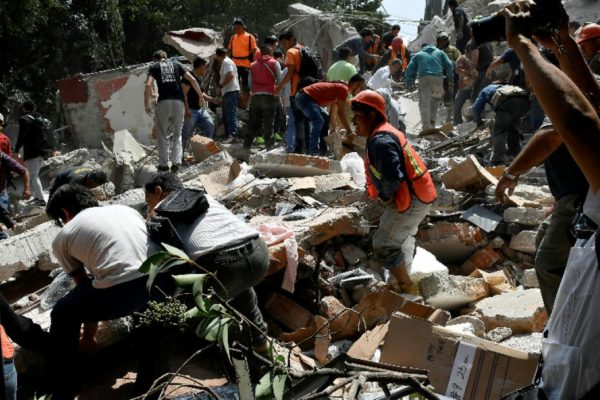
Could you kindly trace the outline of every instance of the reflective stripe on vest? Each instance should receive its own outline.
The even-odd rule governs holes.
[[[4,327],[0,324],[0,336],[1,344],[2,358],[6,359],[10,359],[14,357],[14,347],[8,336],[5,331]]]
[[[384,123],[375,129],[368,139],[371,139],[379,133],[390,134],[395,137],[399,146],[402,151],[402,171],[405,175],[396,192],[395,197],[395,203],[399,212],[403,212],[407,210],[411,207],[411,194],[414,194],[422,203],[429,204],[433,202],[437,197],[435,188],[430,174],[422,160],[412,147],[408,142],[403,133],[396,129],[390,123]],[[369,160],[368,142],[364,158],[366,170],[367,189],[370,197],[374,199],[378,198],[378,192],[373,180],[379,181],[382,177],[381,173]]]

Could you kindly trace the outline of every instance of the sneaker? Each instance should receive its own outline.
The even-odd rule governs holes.
[[[179,169],[180,169],[180,165],[178,164],[173,164],[170,169],[171,172],[174,173],[178,173]]]
[[[265,140],[264,137],[260,136],[258,136],[257,138],[256,136],[255,143],[258,145],[263,145],[265,144]]]
[[[240,143],[240,139],[234,136],[231,136],[222,142],[225,144],[233,144]]]
[[[275,142],[279,142],[283,140],[282,136],[278,133],[274,133],[274,138]]]
[[[46,205],[46,201],[42,199],[33,198],[28,204],[28,205],[36,207],[45,207]]]

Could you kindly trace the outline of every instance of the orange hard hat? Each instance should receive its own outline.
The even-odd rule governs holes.
[[[595,24],[589,24],[581,28],[577,38],[577,44],[581,44],[583,42],[597,38],[600,38],[600,25],[593,23]]]
[[[376,111],[380,113],[384,118],[387,118],[386,110],[386,106],[384,98],[378,93],[372,90],[364,90],[355,96],[351,101],[353,103],[358,103],[366,105],[372,108]]]
[[[397,50],[401,49],[401,48],[403,44],[403,40],[401,37],[397,36],[392,40],[391,45],[393,49]]]

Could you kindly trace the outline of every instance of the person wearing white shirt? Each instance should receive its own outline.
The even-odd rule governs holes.
[[[226,135],[230,141],[237,141],[237,110],[240,93],[240,87],[238,77],[237,68],[233,61],[227,55],[227,50],[223,48],[217,48],[215,55],[215,59],[221,63],[220,72],[220,80],[221,92],[223,96],[223,121]]]
[[[381,89],[383,88],[391,90],[393,81],[392,76],[398,72],[402,67],[402,61],[398,59],[395,59],[391,61],[390,65],[381,68],[368,80],[367,86],[373,90]]]

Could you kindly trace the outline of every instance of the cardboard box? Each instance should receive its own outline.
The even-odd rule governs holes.
[[[455,333],[438,326],[427,320],[412,317],[406,314],[396,313],[391,318],[389,328],[383,344],[380,361],[382,363],[428,370],[428,376],[437,393],[458,399],[484,399],[488,400],[499,399],[504,395],[516,389],[529,385],[533,380],[539,359],[521,351],[516,350],[482,339]]]

